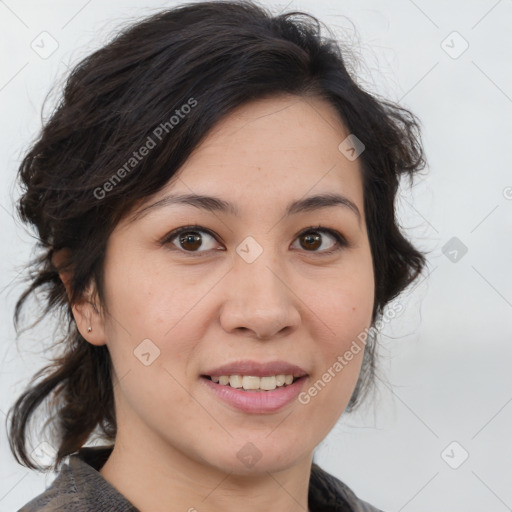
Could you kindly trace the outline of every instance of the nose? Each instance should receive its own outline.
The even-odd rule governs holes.
[[[230,273],[228,280],[225,284],[227,292],[220,316],[221,325],[226,332],[232,334],[238,331],[261,340],[290,334],[296,330],[300,324],[299,298],[294,290],[290,275],[286,272],[275,257],[265,251],[254,261],[250,263],[237,255]]]

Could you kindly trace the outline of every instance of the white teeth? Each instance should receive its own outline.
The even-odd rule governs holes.
[[[274,376],[270,376],[268,377],[264,377],[260,378],[260,388],[264,390],[272,390],[276,389],[276,377]]]
[[[293,380],[293,375],[289,374],[290,375],[278,374],[280,375],[260,377],[256,376],[238,375],[211,377],[213,382],[223,385],[228,385],[234,388],[242,388],[245,390],[263,390],[267,391],[274,390],[278,387],[281,387],[292,384]]]
[[[260,389],[260,383],[261,379],[259,377],[255,376],[243,376],[242,381],[242,386],[244,390],[255,390]]]
[[[242,388],[243,384],[243,381],[242,376],[238,375],[233,375],[229,377],[229,383],[231,387],[238,388]]]

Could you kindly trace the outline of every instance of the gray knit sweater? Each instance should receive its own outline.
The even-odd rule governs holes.
[[[46,490],[22,507],[18,512],[141,512],[132,504],[101,475],[99,471],[108,458],[112,450],[110,446],[96,447],[84,447],[70,456],[68,462],[63,464],[56,478]],[[363,501],[359,500],[351,490],[343,483],[313,463],[309,484],[308,505],[311,512],[382,512]]]

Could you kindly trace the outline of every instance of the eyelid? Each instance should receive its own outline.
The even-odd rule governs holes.
[[[316,224],[303,229],[295,237],[296,240],[299,237],[304,235],[309,232],[316,232],[325,233],[334,238],[336,244],[334,248],[328,250],[320,251],[302,251],[304,252],[313,254],[321,256],[323,255],[328,256],[340,251],[341,249],[349,247],[350,245],[345,236],[335,229],[326,227],[322,225]]]
[[[299,237],[311,232],[318,232],[326,234],[334,238],[336,244],[334,248],[322,251],[308,251],[304,250],[303,252],[314,254],[319,256],[332,254],[350,246],[347,240],[341,233],[334,229],[325,227],[321,225],[313,225],[303,229],[297,234],[295,236],[294,241]],[[203,251],[185,251],[171,243],[178,236],[183,233],[191,231],[202,232],[206,233],[218,242],[220,237],[205,227],[198,225],[187,225],[175,229],[168,233],[160,240],[160,244],[166,246],[170,244],[173,245],[176,250],[188,256],[200,256],[204,253],[210,252],[209,250]]]
[[[172,241],[181,234],[183,233],[195,231],[196,232],[202,232],[206,233],[218,242],[218,236],[208,229],[202,226],[198,225],[186,225],[173,230],[165,235],[160,241],[160,245],[168,246],[169,244],[173,245],[175,250],[188,256],[200,256],[204,253],[210,252],[208,251],[185,251],[171,243]]]

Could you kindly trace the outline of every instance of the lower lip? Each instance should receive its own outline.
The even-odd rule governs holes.
[[[296,399],[304,385],[306,378],[305,376],[298,379],[290,385],[284,386],[271,391],[245,391],[216,383],[205,377],[200,378],[205,384],[211,390],[223,401],[246,413],[272,413],[282,408]]]

